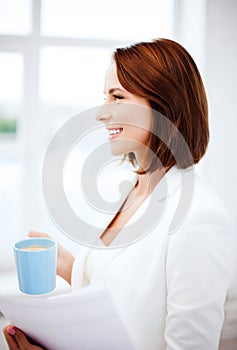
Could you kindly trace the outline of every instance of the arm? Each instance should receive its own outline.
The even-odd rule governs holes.
[[[224,304],[231,277],[232,259],[232,249],[233,243],[231,229],[228,222],[221,212],[212,213],[206,214],[199,210],[198,217],[189,220],[176,232],[170,237],[167,259],[167,308],[166,329],[165,334],[167,350],[218,350],[221,330],[224,318]]]

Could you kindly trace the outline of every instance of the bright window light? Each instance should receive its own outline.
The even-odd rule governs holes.
[[[110,62],[111,52],[110,50],[101,48],[85,48],[63,47],[47,47],[42,50],[41,61],[41,78],[40,91],[43,102],[64,105],[73,105],[88,106],[103,103],[103,93],[105,72]]]
[[[158,0],[147,0],[144,5],[144,2],[121,0],[116,4],[108,0],[89,0],[82,2],[75,0],[42,0],[42,34],[50,36],[75,37],[92,38],[120,40],[149,40],[153,38],[166,36],[171,34],[172,9],[170,1]]]
[[[1,79],[0,90],[0,103],[6,103],[10,104],[19,103],[22,98],[23,92],[23,58],[21,53],[0,52],[0,75]]]
[[[0,90],[0,136],[7,135],[11,135],[16,133],[16,127],[20,112],[23,94],[23,59],[22,54],[18,53],[14,53],[0,52],[0,75],[1,79]]]
[[[0,34],[12,34],[21,35],[28,34],[31,29],[31,0],[0,0]]]

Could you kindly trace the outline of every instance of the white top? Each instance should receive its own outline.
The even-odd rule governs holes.
[[[189,182],[193,167],[182,171],[173,166],[154,190],[154,207],[159,219],[153,226],[149,226],[149,221],[144,225],[138,224],[141,228],[137,241],[129,245],[123,245],[130,232],[123,229],[115,240],[122,245],[119,249],[92,250],[88,247],[81,247],[73,265],[72,278],[72,289],[77,292],[84,287],[94,286],[98,283],[102,284],[113,301],[119,315],[136,350],[217,350],[224,317],[224,305],[228,288],[233,277],[234,245],[232,226],[223,204],[213,190],[194,173],[194,183]],[[136,222],[144,208],[143,204],[134,215],[132,221]],[[149,210],[148,214],[149,220],[156,215]],[[136,239],[135,232],[131,232],[132,239]],[[164,183],[169,187],[166,191]]]
[[[91,248],[85,259],[85,277],[84,275],[85,280],[84,284],[88,283],[88,284],[93,282],[93,280],[96,280],[101,273],[106,267],[117,255],[119,251],[122,251],[122,249],[95,249]]]

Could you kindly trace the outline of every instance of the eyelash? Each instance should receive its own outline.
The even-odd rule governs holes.
[[[114,100],[115,99],[121,100],[125,97],[118,95],[113,95]]]
[[[120,100],[124,99],[124,97],[116,94],[112,95],[112,97],[116,100]],[[105,98],[104,96],[104,100],[107,100],[106,96]]]

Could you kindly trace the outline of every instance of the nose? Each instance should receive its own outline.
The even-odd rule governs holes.
[[[100,107],[100,108],[96,114],[96,120],[103,122],[105,122],[111,119],[112,115],[112,114],[109,108],[108,104],[105,103],[104,105]]]

